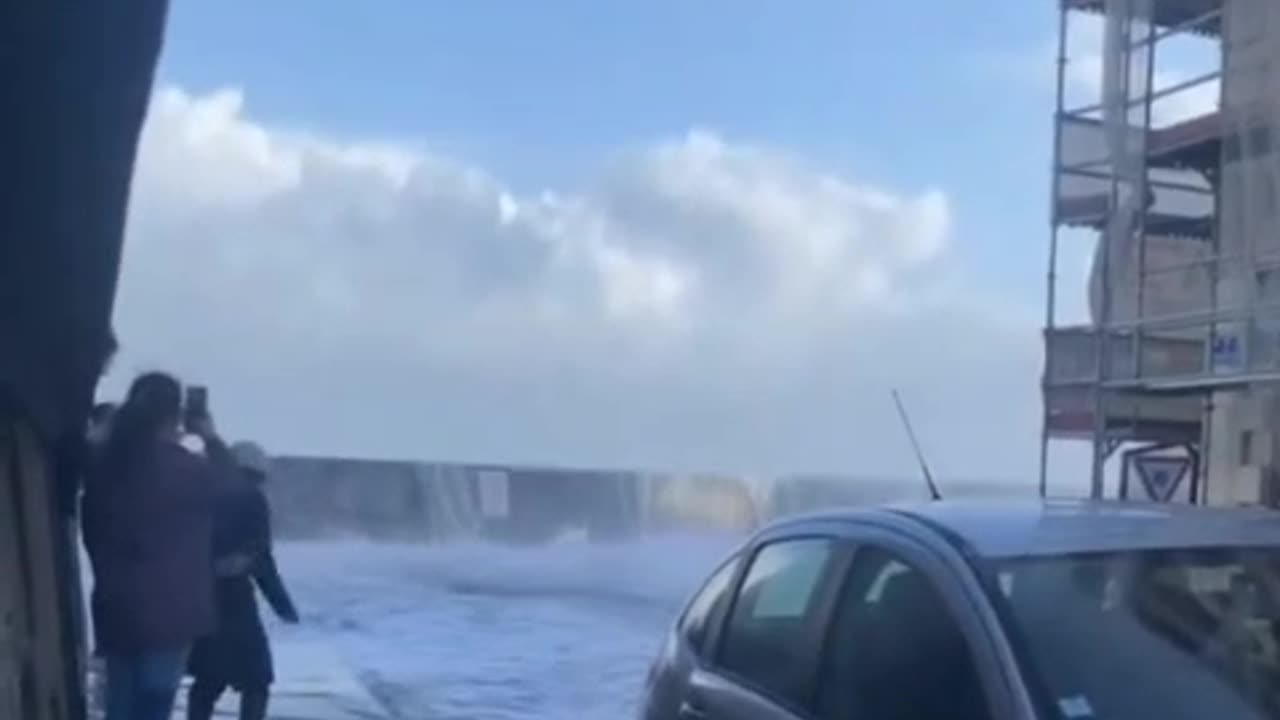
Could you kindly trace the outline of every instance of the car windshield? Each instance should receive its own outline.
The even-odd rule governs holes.
[[[1280,626],[1280,549],[1218,548],[1125,552],[1018,559],[995,563],[995,581],[1007,607],[1008,631],[1027,668],[1028,679],[1044,692],[1055,717],[1072,720],[1089,718],[1124,719],[1280,718]]]

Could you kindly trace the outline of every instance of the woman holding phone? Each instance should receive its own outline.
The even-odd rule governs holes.
[[[186,417],[186,431],[199,436],[204,443],[204,458],[183,448],[183,387],[175,377],[164,373],[147,373],[137,378],[115,414],[85,487],[83,532],[94,575],[91,605],[97,649],[106,661],[106,720],[168,720],[191,646],[215,626],[214,574],[211,562],[215,502],[234,472],[229,451],[217,435],[208,411]]]

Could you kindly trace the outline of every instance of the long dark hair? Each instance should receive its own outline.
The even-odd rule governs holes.
[[[128,477],[138,458],[153,444],[164,427],[180,418],[182,402],[182,385],[174,376],[160,372],[150,372],[135,379],[124,402],[114,414],[99,465],[101,472],[119,482]]]

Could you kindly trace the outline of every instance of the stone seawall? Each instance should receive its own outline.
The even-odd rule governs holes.
[[[282,457],[274,459],[269,490],[277,534],[290,539],[342,535],[354,535],[403,540],[439,540],[480,536],[517,541],[541,541],[567,529],[582,528],[597,534],[630,527],[638,521],[635,474],[599,471],[546,469],[465,464],[374,461],[329,458]]]
[[[924,499],[919,483],[820,476],[799,476],[771,479],[449,463],[429,463],[306,457],[276,457],[267,491],[272,501],[275,528],[279,537],[296,539],[343,536],[419,541],[483,538],[515,542],[541,542],[567,532],[584,532],[593,539],[623,536],[642,530],[701,529],[745,531],[778,516],[843,505],[861,505]],[[980,486],[965,483],[962,495],[1010,494],[1008,486]]]

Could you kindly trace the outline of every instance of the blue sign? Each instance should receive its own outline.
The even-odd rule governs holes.
[[[1240,337],[1235,335],[1222,335],[1214,338],[1211,346],[1212,360],[1212,367],[1216,370],[1220,368],[1225,369],[1240,369],[1243,365]]]

